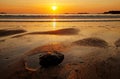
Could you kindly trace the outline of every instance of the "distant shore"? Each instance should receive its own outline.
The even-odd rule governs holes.
[[[112,11],[107,11],[99,13],[94,13],[84,12],[72,13],[62,13],[65,14],[120,14],[120,11],[118,10],[110,10]],[[0,14],[12,14],[10,13],[4,12],[0,12]],[[53,13],[53,15],[54,15],[54,14]]]

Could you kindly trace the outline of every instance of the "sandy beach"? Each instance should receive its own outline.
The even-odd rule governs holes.
[[[100,23],[83,23],[78,22],[74,23],[56,23],[59,25],[55,28],[53,23],[52,27],[38,27],[37,25],[41,26],[43,24],[37,23],[39,24],[35,23],[34,22],[32,26],[30,23],[24,23],[19,27],[17,27],[17,31],[16,31],[12,29],[6,29],[9,27],[3,28],[5,29],[0,29],[0,33],[4,30],[4,34],[0,34],[0,75],[1,79],[120,79],[120,29],[119,22],[111,23],[104,23],[106,22]],[[64,55],[64,59],[62,63],[57,66],[55,66],[47,68],[42,68],[39,64],[39,56],[41,52],[45,52],[46,51],[57,51],[63,54]],[[50,24],[45,23],[48,24],[45,26],[50,26]],[[10,34],[7,34],[9,30]],[[1,23],[1,25],[5,25],[3,24]],[[13,25],[15,24],[17,23],[13,23]],[[5,32],[6,30],[7,32],[6,34]],[[19,22],[18,25],[20,25]]]

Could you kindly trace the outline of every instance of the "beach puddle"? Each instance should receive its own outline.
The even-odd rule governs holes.
[[[28,70],[32,71],[36,71],[41,67],[39,63],[39,58],[42,52],[43,53],[47,53],[55,51],[59,51],[59,52],[63,53],[64,50],[68,48],[64,45],[62,44],[48,44],[50,45],[46,45],[39,47],[38,47],[34,49],[29,52],[28,51],[25,55],[25,60],[24,58],[25,62],[25,68]]]
[[[35,54],[37,55],[27,56],[26,56],[24,60],[25,60],[25,68],[28,70],[32,71],[36,71],[40,68],[39,61],[39,55],[41,54]]]

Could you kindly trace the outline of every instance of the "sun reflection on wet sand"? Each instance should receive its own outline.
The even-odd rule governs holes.
[[[51,23],[53,24],[53,29],[57,28],[56,27],[56,22]]]
[[[55,31],[56,28],[56,19],[53,19],[52,26]]]

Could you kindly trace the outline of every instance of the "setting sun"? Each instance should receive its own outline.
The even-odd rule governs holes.
[[[57,8],[57,6],[52,6],[52,10],[55,11]]]

